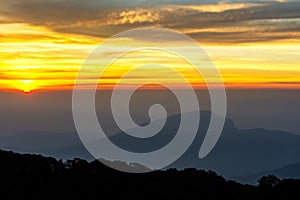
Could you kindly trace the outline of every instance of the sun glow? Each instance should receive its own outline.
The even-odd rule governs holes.
[[[23,89],[23,92],[27,94],[32,93],[30,92],[34,89],[33,85],[34,81],[32,80],[20,80],[19,83],[19,87],[22,91]]]
[[[82,64],[91,51],[99,45],[103,38],[94,38],[90,36],[52,32],[46,28],[37,27],[24,23],[0,24],[0,29],[5,36],[0,39],[0,57],[5,59],[0,59],[0,90],[10,90],[22,92],[28,94],[36,91],[47,90],[67,90],[72,89],[76,75]],[[273,41],[268,41],[257,43],[239,44],[231,45],[211,43],[204,43],[205,49],[219,70],[227,88],[282,88],[291,89],[300,88],[300,72],[299,68],[300,64],[300,40],[294,39],[295,40]],[[141,53],[131,54],[125,59],[120,59],[115,63],[113,68],[106,73],[107,76],[102,80],[105,87],[112,88],[128,67],[136,66],[150,60],[154,63],[158,63],[169,66],[172,66],[185,76],[192,85],[202,88],[203,81],[194,75],[194,71],[187,67],[185,63],[171,57],[170,55],[139,52]],[[132,85],[145,82],[145,74],[151,77],[151,81],[166,82],[171,83],[181,88],[181,82],[171,76],[162,69],[151,70],[140,70],[132,77],[126,80],[125,87]],[[121,51],[126,50],[126,45],[130,45],[132,41],[125,37],[122,41],[116,41],[116,46],[108,47],[106,56],[110,56]],[[89,85],[99,78],[92,74],[87,73],[85,78],[81,81],[83,88],[88,88]],[[178,46],[183,45],[179,42],[166,40],[159,41],[171,46]],[[184,47],[188,52],[194,56],[200,56],[191,49]]]

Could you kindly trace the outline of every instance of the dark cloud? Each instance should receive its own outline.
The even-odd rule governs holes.
[[[217,12],[208,8],[202,7],[204,3],[218,3],[219,1],[191,1],[174,1],[169,0],[161,1],[145,1],[140,0],[128,1],[115,0],[111,1],[99,0],[80,1],[76,0],[48,1],[36,0],[21,0],[9,5],[5,13],[8,16],[13,19],[40,26],[44,26],[58,32],[69,33],[99,37],[108,37],[119,32],[133,28],[149,26],[157,26],[169,28],[185,32],[196,39],[200,39],[205,42],[227,42],[231,43],[256,42],[283,39],[299,38],[300,20],[300,2],[285,2],[285,3],[257,1],[244,1],[245,7],[235,7],[224,9],[225,3],[215,4],[222,9]],[[224,28],[232,29],[225,31]]]
[[[271,3],[264,5],[260,5],[244,9],[230,10],[218,13],[209,12],[201,13],[191,13],[178,17],[180,20],[175,21],[176,16],[171,16],[165,22],[168,28],[185,30],[186,29],[193,29],[197,30],[189,34],[192,38],[211,42],[215,41],[222,42],[231,42],[236,43],[243,42],[256,42],[283,39],[299,38],[300,36],[299,32],[300,28],[300,3]],[[211,31],[206,31],[206,29],[211,29],[215,29]],[[228,31],[223,31],[226,27]]]

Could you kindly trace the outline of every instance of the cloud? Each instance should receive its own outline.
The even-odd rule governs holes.
[[[131,24],[148,22],[152,23],[153,22],[159,21],[163,18],[162,17],[159,12],[149,11],[145,9],[138,9],[134,10],[130,10],[118,12],[113,12],[113,13],[108,15],[109,21],[108,19],[108,24],[112,24],[116,25],[123,24]]]
[[[177,17],[181,19],[176,21],[170,17],[164,24],[169,28],[182,31],[188,34],[198,40],[211,42],[216,41],[217,43],[222,42],[236,43],[255,42],[259,42],[282,39],[299,39],[300,17],[300,3],[266,3],[245,8],[240,9],[228,10],[221,12],[197,12],[197,13],[190,11],[190,13],[186,11],[184,15],[177,15]]]
[[[69,33],[103,38],[111,36],[119,32],[133,28],[149,26],[156,26],[169,28],[184,32],[196,39],[205,42],[216,42],[235,43],[256,42],[299,38],[298,31],[300,27],[299,21],[300,17],[300,3],[291,1],[246,1],[242,2],[234,1],[200,1],[176,1],[172,0],[156,1],[137,0],[131,1],[126,1],[116,0],[112,1],[96,0],[83,1],[75,0],[64,0],[56,1],[48,0],[44,1],[40,0],[19,0],[9,4],[7,2],[3,13],[7,19],[31,24],[37,26],[42,26],[54,31],[64,33]]]

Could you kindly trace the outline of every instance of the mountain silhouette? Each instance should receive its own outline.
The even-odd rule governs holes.
[[[286,132],[261,129],[243,130],[236,128],[232,120],[226,119],[225,125],[221,136],[215,147],[209,155],[202,159],[198,159],[198,154],[208,127],[210,121],[211,113],[202,110],[199,129],[196,138],[188,150],[177,160],[172,164],[166,168],[175,168],[179,169],[190,168],[213,170],[227,178],[232,179],[236,177],[243,177],[282,167],[300,161],[300,136],[298,135]],[[81,143],[79,138],[76,133],[65,134],[62,136],[58,133],[43,133],[43,136],[36,137],[39,133],[33,134],[19,134],[11,136],[0,137],[0,148],[14,150],[19,152],[38,153],[66,160],[77,157],[89,160],[93,160],[93,158]],[[146,152],[161,148],[171,140],[176,133],[180,120],[180,115],[171,115],[167,120],[165,127],[156,136],[146,139],[133,138],[121,132],[120,133],[110,137],[111,141],[117,144],[124,149],[136,152]],[[63,138],[63,142],[58,142]],[[42,148],[44,145],[48,148]]]
[[[215,147],[209,155],[202,159],[198,159],[198,154],[208,127],[210,122],[211,113],[203,111],[201,117],[198,133],[194,141],[188,150],[175,162],[166,168],[175,168],[179,169],[190,168],[213,170],[223,175],[227,178],[231,178],[237,176],[253,174],[265,170],[277,168],[300,161],[300,136],[295,134],[279,131],[274,131],[261,129],[245,130],[241,130],[236,128],[232,120],[226,119],[224,128],[220,138]],[[180,122],[180,115],[174,115],[169,117],[165,127],[152,141],[145,141],[145,139],[135,139],[123,133],[110,137],[113,142],[127,150],[135,152],[146,152],[150,150],[158,149],[168,143],[174,136]]]
[[[294,178],[295,179],[300,179],[300,163],[294,163],[296,164],[291,164],[274,170],[270,170],[259,173],[254,174],[252,175],[241,177],[234,177],[233,179],[238,181],[238,182],[250,184],[258,184],[257,181],[260,177],[266,176],[271,174],[274,175],[279,178],[284,179]]]

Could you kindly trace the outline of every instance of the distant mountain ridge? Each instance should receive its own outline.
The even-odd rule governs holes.
[[[291,178],[296,179],[300,179],[300,163],[294,163],[296,164],[291,164],[274,170],[270,170],[255,174],[249,176],[239,177],[235,177],[231,178],[238,181],[238,182],[250,184],[258,184],[257,181],[261,177],[269,175],[274,175],[279,178],[283,179],[287,179]]]
[[[211,112],[201,112],[200,128],[194,141],[188,150],[176,161],[167,168],[176,168],[180,169],[187,168],[193,168],[209,170],[213,170],[221,174],[227,178],[238,177],[243,177],[286,166],[300,161],[300,135],[279,131],[275,131],[260,129],[244,130],[236,129],[233,120],[227,119],[221,136],[215,147],[209,155],[203,159],[198,159],[198,153],[210,121]],[[19,134],[12,136],[0,136],[0,148],[15,150],[19,152],[38,153],[58,158],[67,159],[78,157],[89,160],[94,159],[81,143],[80,139],[76,133],[63,134],[57,133],[42,133],[43,137],[36,137],[35,134]],[[159,148],[163,146],[171,140],[175,133],[179,123],[180,115],[174,115],[167,118],[167,123],[160,134],[151,140],[143,141],[140,139],[133,139],[121,133],[110,137],[113,142],[121,145],[122,148],[136,152],[142,152]]]

